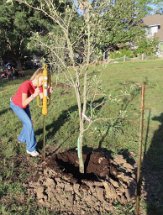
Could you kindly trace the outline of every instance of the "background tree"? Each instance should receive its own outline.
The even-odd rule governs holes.
[[[146,4],[143,2],[139,0],[134,1],[132,0],[116,0],[118,1],[112,3],[108,9],[103,15],[103,34],[101,34],[100,45],[100,49],[107,50],[116,50],[127,46],[129,48],[134,45],[137,45],[138,41],[139,41],[145,36],[145,32],[143,28],[143,25],[142,20],[146,13]]]
[[[48,28],[50,28],[50,24],[45,17],[41,14],[37,12],[36,12],[30,8],[25,7],[22,5],[21,7],[15,0],[11,3],[0,0],[0,32],[1,30],[0,39],[0,56],[1,54],[3,61],[11,60],[17,63],[18,68],[21,68],[21,65],[23,61],[25,55],[29,55],[29,50],[27,49],[27,45],[31,36],[32,31],[36,32],[40,32],[42,34],[46,34],[44,33],[48,31]]]
[[[101,6],[101,1],[97,0],[88,0],[89,4],[91,5],[92,9],[101,15],[100,21],[102,26],[102,32],[96,31],[94,38],[94,42],[96,48],[94,51],[94,58],[92,55],[92,60],[97,58],[102,57],[102,53],[108,50],[113,50],[133,43],[136,45],[142,38],[144,34],[141,19],[147,14],[151,8],[150,5],[161,5],[161,0],[128,0],[104,1],[103,6]],[[45,37],[50,32],[55,29],[59,34],[59,28],[52,20],[52,19],[38,10],[34,11],[32,8],[28,8],[18,4],[17,1],[9,0],[6,1],[0,0],[0,32],[1,30],[0,39],[0,45],[1,49],[0,54],[4,60],[8,58],[14,59],[19,67],[21,66],[24,56],[32,55],[33,52],[39,53],[41,51],[30,46],[29,50],[28,43],[32,35],[32,32],[36,32],[40,33]],[[72,1],[60,1],[58,0],[53,2],[57,11],[64,16],[66,5],[73,6],[78,13],[71,21],[77,28],[72,28],[70,27],[73,32],[74,39],[79,36],[76,30],[82,23],[82,17],[85,11],[84,5],[86,1],[70,0]],[[76,58],[78,56],[78,61],[81,61],[83,53],[82,48],[83,36],[78,38]],[[34,0],[31,4],[37,7],[40,4],[38,0]]]

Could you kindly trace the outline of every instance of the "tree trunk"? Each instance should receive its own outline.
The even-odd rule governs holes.
[[[81,96],[80,89],[81,91],[80,86],[79,73],[76,69],[76,83],[78,84],[74,85],[74,86],[78,107],[79,119],[80,123],[79,138],[78,136],[77,146],[79,162],[79,169],[80,173],[84,173],[84,166],[82,150],[83,141],[84,127],[84,121],[82,115],[82,107]]]
[[[19,59],[15,59],[16,61],[18,71],[22,71],[22,64],[20,60]]]
[[[83,142],[83,122],[80,122],[80,131],[78,141],[78,151],[79,165],[79,169],[80,173],[84,173],[84,169],[83,154],[83,148],[82,150]]]

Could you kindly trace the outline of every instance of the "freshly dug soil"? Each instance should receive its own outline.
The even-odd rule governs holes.
[[[135,198],[136,189],[135,164],[131,155],[127,159],[122,155],[118,155],[113,158],[107,150],[103,149],[93,150],[88,150],[84,152],[83,157],[85,168],[85,174],[81,174],[79,171],[79,167],[77,153],[78,152],[74,149],[57,154],[53,153],[46,158],[37,169],[37,171],[28,184],[28,192],[37,198],[39,204],[48,208],[61,214],[87,215],[92,214],[102,214],[113,210],[113,203],[117,201],[122,204],[133,202]],[[132,164],[128,161],[132,160]]]

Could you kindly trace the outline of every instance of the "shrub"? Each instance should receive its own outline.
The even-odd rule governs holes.
[[[121,49],[117,51],[115,51],[110,53],[110,58],[113,59],[123,57],[123,56],[130,57],[130,58],[134,56],[133,53],[133,51],[129,49]]]
[[[158,40],[156,39],[143,39],[145,40],[141,40],[138,45],[138,47],[135,51],[135,53],[134,51],[135,55],[143,54],[143,53],[149,56],[155,54],[157,50],[158,46]]]

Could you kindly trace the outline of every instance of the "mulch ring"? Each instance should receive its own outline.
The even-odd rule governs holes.
[[[36,197],[39,205],[49,208],[49,209],[62,214],[86,215],[91,214],[99,214],[106,213],[110,211],[114,211],[113,203],[116,201],[124,205],[128,203],[132,203],[135,201],[136,185],[136,168],[134,160],[130,153],[126,159],[123,155],[117,155],[113,158],[109,152],[105,149],[91,150],[87,150],[83,152],[83,158],[85,166],[85,174],[80,174],[78,166],[79,166],[78,162],[77,151],[73,149],[57,154],[53,153],[46,157],[46,159],[38,166],[37,171],[30,180],[27,185],[27,187],[29,194]]]

